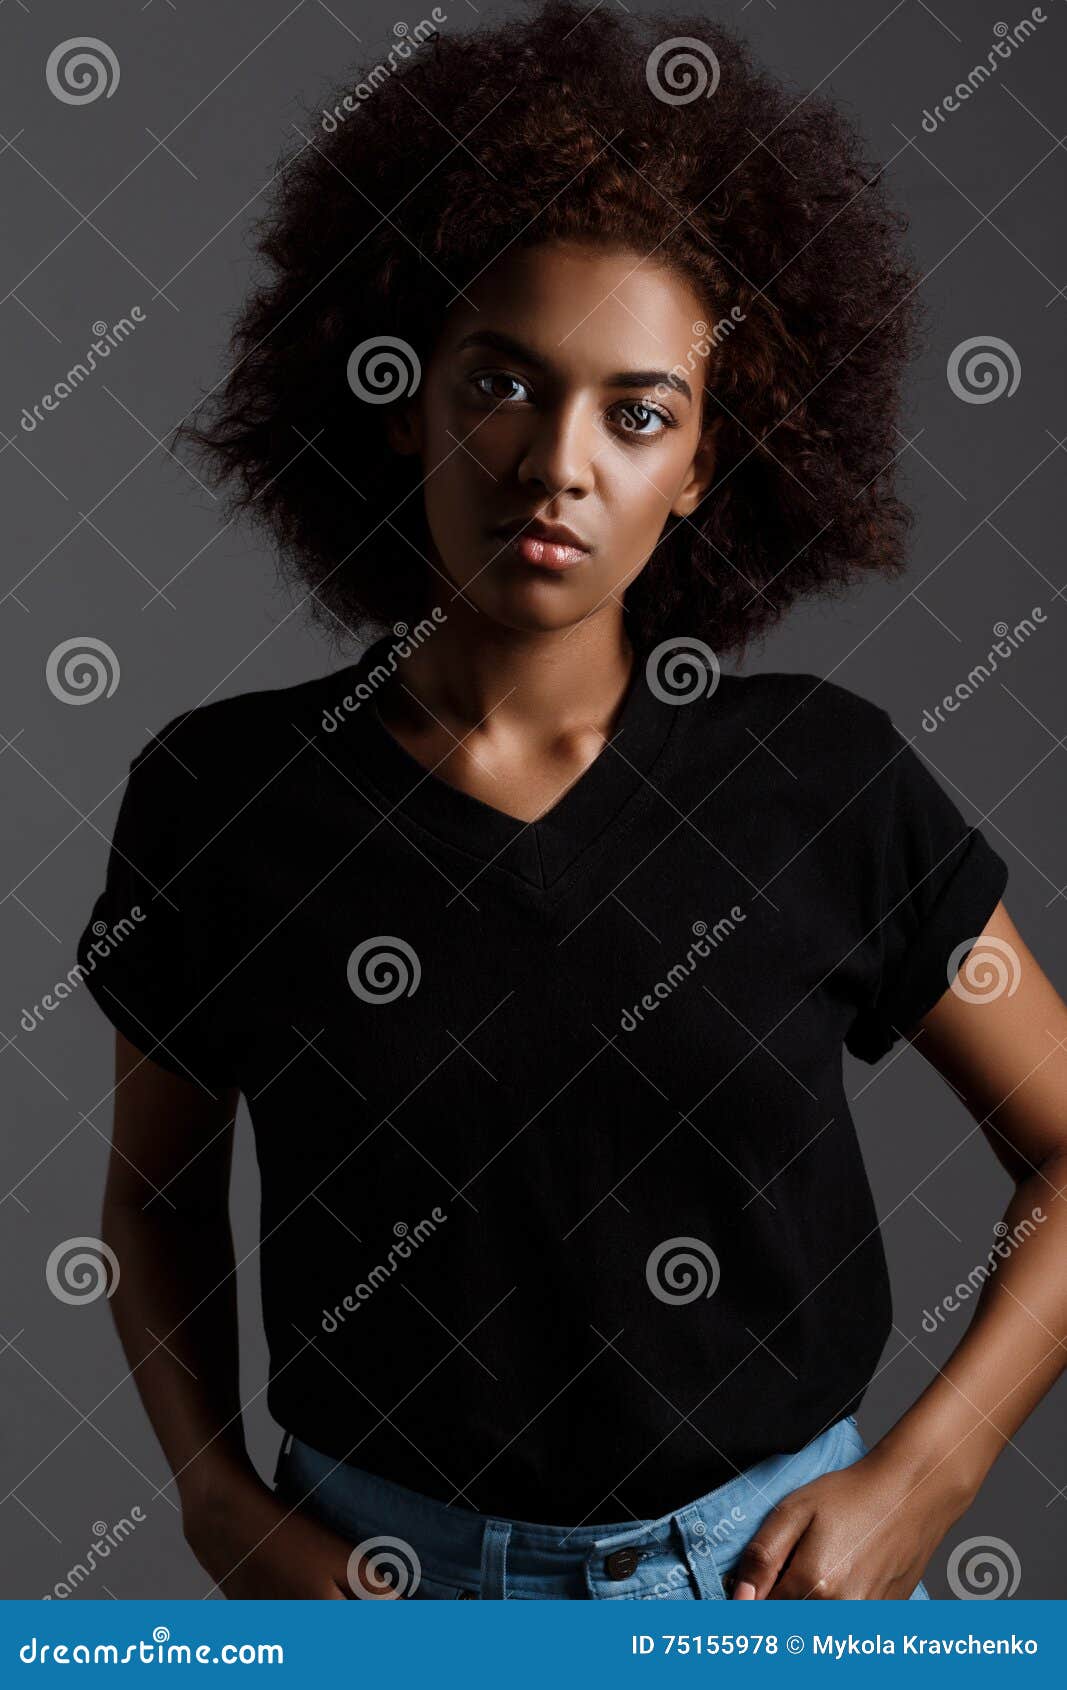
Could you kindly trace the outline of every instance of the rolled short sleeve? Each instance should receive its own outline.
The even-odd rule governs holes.
[[[881,964],[868,995],[844,1040],[847,1050],[867,1063],[875,1063],[929,1011],[949,987],[1003,895],[1008,877],[1008,866],[978,827],[969,825],[938,779],[892,723],[892,778],[888,815],[882,814],[885,831],[882,880],[876,917],[881,940]]]
[[[132,760],[111,841],[104,883],[75,949],[84,984],[109,1021],[142,1052],[167,1069],[214,1092],[234,1083],[212,1019],[212,996],[203,954],[203,922],[196,915],[204,906],[197,889],[202,873],[202,794],[189,727],[195,712],[184,712],[155,734]]]

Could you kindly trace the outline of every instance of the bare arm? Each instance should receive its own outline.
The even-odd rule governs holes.
[[[292,1511],[263,1483],[247,1455],[240,1412],[234,1251],[227,1206],[237,1091],[216,1098],[150,1060],[117,1033],[114,1137],[104,1200],[102,1236],[118,1256],[121,1272],[110,1306],[141,1398],[175,1477],[186,1538],[198,1559],[229,1597],[344,1598],[352,1593],[347,1569],[351,1545],[304,1514]],[[365,1581],[361,1594],[392,1594]]]
[[[893,1452],[910,1448],[924,1470],[952,1472],[969,1503],[1001,1450],[1059,1377],[1067,1355],[1067,1008],[1000,904],[984,931],[1012,948],[1020,962],[1020,981],[1014,994],[972,1004],[949,990],[913,1032],[915,1047],[956,1088],[1016,1186],[1003,1218],[995,1269],[985,1281],[967,1331],[939,1374],[883,1442]]]
[[[228,1214],[228,1186],[238,1094],[230,1092],[217,1099],[143,1056],[119,1033],[116,1038],[116,1085],[113,1141],[103,1208],[103,1236],[117,1254],[122,1270],[112,1309],[128,1361],[184,1503],[195,1501],[198,1492],[225,1468],[235,1475],[251,1475],[243,1441],[238,1404],[234,1256]]]
[[[962,1098],[1016,1186],[997,1235],[996,1267],[985,1280],[969,1327],[946,1363],[912,1406],[860,1462],[798,1489],[773,1513],[748,1546],[739,1566],[734,1596],[782,1599],[802,1597],[895,1598],[908,1597],[945,1532],[971,1504],[996,1457],[1055,1382],[1067,1360],[1067,1009],[1002,905],[998,904],[969,960],[978,957],[988,936],[1018,957],[1018,984],[1014,992],[980,993],[976,1002],[949,988],[908,1037]]]

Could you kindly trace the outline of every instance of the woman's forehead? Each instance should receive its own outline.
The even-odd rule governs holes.
[[[514,251],[495,264],[449,309],[442,340],[453,353],[479,346],[553,367],[609,362],[614,370],[658,367],[667,348],[692,340],[695,320],[702,317],[701,302],[688,284],[663,264],[636,251],[616,248],[595,249],[562,244]]]

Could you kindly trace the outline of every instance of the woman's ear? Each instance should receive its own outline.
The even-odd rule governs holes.
[[[687,477],[671,505],[671,514],[680,517],[688,517],[698,506],[711,488],[714,478],[718,452],[718,434],[724,419],[720,413],[703,430],[691,463]]]
[[[386,430],[387,438],[394,451],[401,455],[414,455],[422,450],[422,438],[421,417],[417,405],[410,404],[389,414],[386,420]]]

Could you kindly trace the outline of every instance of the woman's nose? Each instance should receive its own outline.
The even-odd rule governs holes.
[[[584,493],[589,491],[595,479],[595,459],[605,442],[592,414],[575,407],[565,409],[561,407],[540,414],[529,439],[519,469],[520,480],[538,480],[552,496],[566,491]]]

